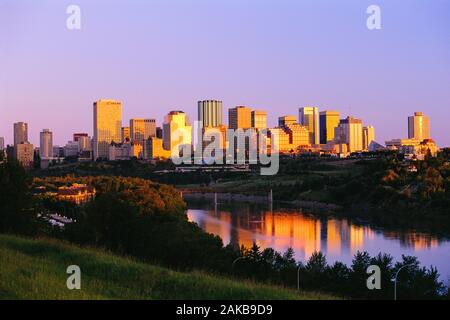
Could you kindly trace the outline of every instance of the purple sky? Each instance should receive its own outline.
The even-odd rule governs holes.
[[[407,136],[407,116],[421,110],[431,117],[431,134],[440,146],[450,146],[450,0],[387,0],[327,0],[266,0],[69,0],[0,0],[0,134],[11,144],[13,122],[28,121],[30,142],[38,144],[40,130],[47,127],[54,132],[54,144],[63,144],[71,138],[73,132],[92,132],[92,102],[100,98],[113,98],[123,101],[124,125],[132,117],[156,118],[159,124],[168,110],[181,109],[187,112],[193,121],[196,117],[196,102],[200,99],[222,99],[225,110],[240,104],[269,111],[269,126],[275,125],[277,117],[284,114],[298,115],[298,106],[316,105],[323,109],[336,109],[344,116],[351,114],[376,127],[376,141]],[[366,28],[366,8],[372,4],[380,5],[382,12],[382,30],[370,31]],[[77,4],[81,7],[82,25],[78,32],[66,29],[66,9],[69,4]]]

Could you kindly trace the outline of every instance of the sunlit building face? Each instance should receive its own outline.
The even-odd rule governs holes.
[[[121,143],[122,137],[122,106],[121,102],[113,100],[100,100],[94,103],[94,135],[93,139],[94,153],[94,160],[101,158],[108,158],[109,154],[109,147],[112,142],[117,143]]]

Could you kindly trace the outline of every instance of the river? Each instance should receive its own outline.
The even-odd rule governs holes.
[[[248,247],[252,246],[254,242],[263,249],[269,247],[284,253],[289,247],[294,248],[297,261],[306,261],[316,250],[325,253],[329,263],[340,261],[351,266],[352,259],[357,251],[366,251],[372,256],[380,252],[387,253],[393,256],[395,261],[400,260],[402,255],[410,255],[418,257],[422,266],[428,267],[432,265],[437,267],[442,279],[446,284],[450,279],[450,239],[413,231],[387,230],[376,228],[364,223],[352,221],[348,219],[324,215],[313,215],[298,209],[287,209],[277,208],[270,210],[267,205],[247,203],[219,203],[216,209],[213,203],[207,201],[197,202],[189,202],[187,214],[190,221],[197,223],[204,231],[221,237],[225,245],[230,244]]]

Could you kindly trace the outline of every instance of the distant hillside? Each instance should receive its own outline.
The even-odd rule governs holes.
[[[6,235],[0,235],[0,299],[335,299],[334,297],[316,293],[300,293],[279,287],[257,284],[240,280],[233,280],[197,272],[187,273],[176,272],[168,269],[134,261],[130,259],[116,256],[102,251],[91,249],[84,249],[55,240],[43,239],[35,240]],[[81,284],[81,290],[68,290],[66,286],[66,268],[70,265],[79,265],[82,271]]]

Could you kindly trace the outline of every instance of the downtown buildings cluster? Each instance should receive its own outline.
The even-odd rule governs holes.
[[[74,133],[72,140],[62,147],[53,145],[53,133],[48,129],[43,129],[40,135],[40,146],[36,149],[28,140],[28,124],[24,122],[14,123],[14,144],[5,148],[4,138],[0,138],[0,151],[6,151],[8,156],[17,159],[24,167],[31,168],[39,160],[41,168],[70,159],[76,161],[90,161],[105,160],[114,161],[135,158],[145,160],[170,159],[174,149],[182,145],[194,149],[199,143],[206,147],[202,137],[212,132],[220,134],[220,148],[226,150],[231,142],[226,132],[233,129],[243,133],[249,129],[259,134],[265,131],[267,144],[262,148],[258,146],[258,153],[275,151],[279,154],[324,153],[339,157],[345,157],[354,153],[394,149],[413,157],[421,158],[430,151],[433,156],[437,153],[438,148],[430,136],[429,118],[419,111],[408,118],[408,138],[388,140],[385,147],[375,141],[375,128],[370,125],[363,125],[363,121],[350,116],[342,118],[338,111],[330,110],[320,111],[318,107],[302,107],[298,109],[298,116],[289,115],[279,116],[277,127],[267,128],[267,111],[241,106],[228,109],[228,126],[223,121],[223,102],[216,100],[198,101],[197,120],[192,124],[187,114],[180,110],[169,111],[160,127],[153,118],[131,118],[127,126],[123,126],[122,102],[114,100],[99,100],[93,103],[93,133],[91,137],[88,133]],[[180,130],[186,134],[180,135],[176,133]],[[244,148],[249,148],[248,141]]]

